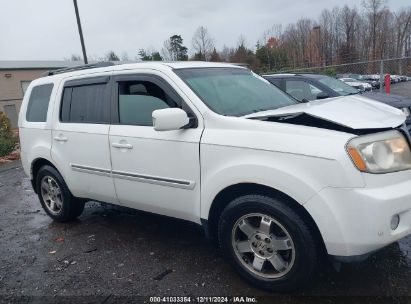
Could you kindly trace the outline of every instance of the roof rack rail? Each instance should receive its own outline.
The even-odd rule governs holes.
[[[106,67],[115,65],[115,63],[111,62],[98,62],[96,63],[88,64],[72,67],[65,68],[48,71],[42,74],[43,77],[47,76],[51,76],[57,74],[65,73],[74,71],[90,69],[95,68]]]

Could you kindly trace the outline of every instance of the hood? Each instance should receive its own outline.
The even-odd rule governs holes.
[[[260,112],[247,115],[243,118],[251,118],[260,119],[276,117],[284,117],[284,123],[287,123],[285,116],[296,116],[302,114],[306,114],[312,117],[319,119],[352,129],[379,129],[394,128],[403,124],[406,118],[403,112],[390,106],[356,95],[352,95],[308,102],[280,108],[279,109]]]

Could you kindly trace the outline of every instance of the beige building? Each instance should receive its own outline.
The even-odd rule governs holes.
[[[18,115],[23,97],[26,90],[31,81],[37,78],[41,77],[41,75],[49,70],[53,70],[61,68],[77,66],[83,64],[82,62],[64,61],[0,61],[0,112],[4,112],[10,120],[13,128],[17,128]]]

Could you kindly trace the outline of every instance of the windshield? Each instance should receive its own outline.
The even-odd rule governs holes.
[[[188,68],[174,70],[177,75],[186,82],[191,89],[195,92],[210,109],[219,114],[227,116],[242,116],[257,112],[275,109],[286,106],[292,105],[298,102],[264,79],[248,70],[240,68]]]
[[[325,76],[321,78],[320,77],[319,81],[334,91],[338,93],[343,96],[351,95],[359,93],[358,92],[358,90],[344,83],[344,82],[331,77]]]

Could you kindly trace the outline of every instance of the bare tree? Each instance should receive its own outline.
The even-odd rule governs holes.
[[[124,51],[121,55],[121,60],[124,61],[129,61],[129,58],[128,53]]]
[[[70,58],[71,61],[82,61],[82,57],[81,56],[76,54],[72,54]]]
[[[112,51],[107,52],[105,58],[106,61],[120,61],[120,59],[117,54],[114,51],[110,50]]]
[[[175,55],[172,48],[170,39],[168,39],[164,41],[163,46],[161,50],[161,54],[164,59],[165,60],[170,61],[174,61],[176,60]]]
[[[220,56],[222,60],[222,61],[226,62],[230,62],[230,58],[232,57],[235,52],[235,49],[229,47],[225,45],[224,46],[221,52],[220,51]]]
[[[410,8],[400,10],[398,13],[394,13],[395,20],[396,36],[396,48],[395,53],[396,57],[401,57],[405,55],[406,40],[410,38],[411,36],[410,31],[411,33],[411,8],[409,7]]]
[[[377,35],[378,27],[380,23],[382,14],[382,10],[385,8],[386,0],[362,0],[362,4],[366,11],[366,14],[369,20],[368,27],[369,25],[369,38],[371,42],[371,46],[372,50],[371,57],[373,60],[377,59]]]
[[[356,35],[357,31],[359,16],[355,8],[351,8],[345,5],[341,10],[337,20],[339,31],[339,36],[341,40],[338,46],[338,51],[339,59],[341,63],[353,62],[358,60],[357,51]]]
[[[200,26],[196,30],[192,39],[192,46],[196,53],[195,57],[199,59],[200,60],[209,61],[214,48],[214,39],[211,38],[208,31],[204,26]]]
[[[361,0],[361,6],[344,6],[324,9],[316,19],[300,18],[297,22],[285,25],[275,25],[263,32],[261,36],[256,42],[256,48],[249,48],[243,36],[239,39],[237,44],[232,46],[225,46],[221,49],[215,49],[214,41],[206,27],[201,26],[196,29],[192,39],[192,59],[232,62],[244,62],[261,70],[271,71],[312,67],[371,60],[375,61],[380,59],[411,56],[411,5],[395,12],[390,10],[386,4],[388,0]],[[183,44],[183,38],[179,35],[173,35],[164,42],[161,53],[142,49],[138,59],[147,60],[188,60],[188,50]],[[390,69],[392,73],[399,72],[411,73],[411,60],[402,60],[401,63],[393,63]],[[379,64],[375,62],[364,66],[360,72],[375,73],[379,68]],[[113,60],[118,59],[117,55],[111,52],[104,58],[94,56],[95,61],[103,60],[109,57]],[[343,72],[340,67],[338,72]],[[120,58],[125,59],[124,55]]]

